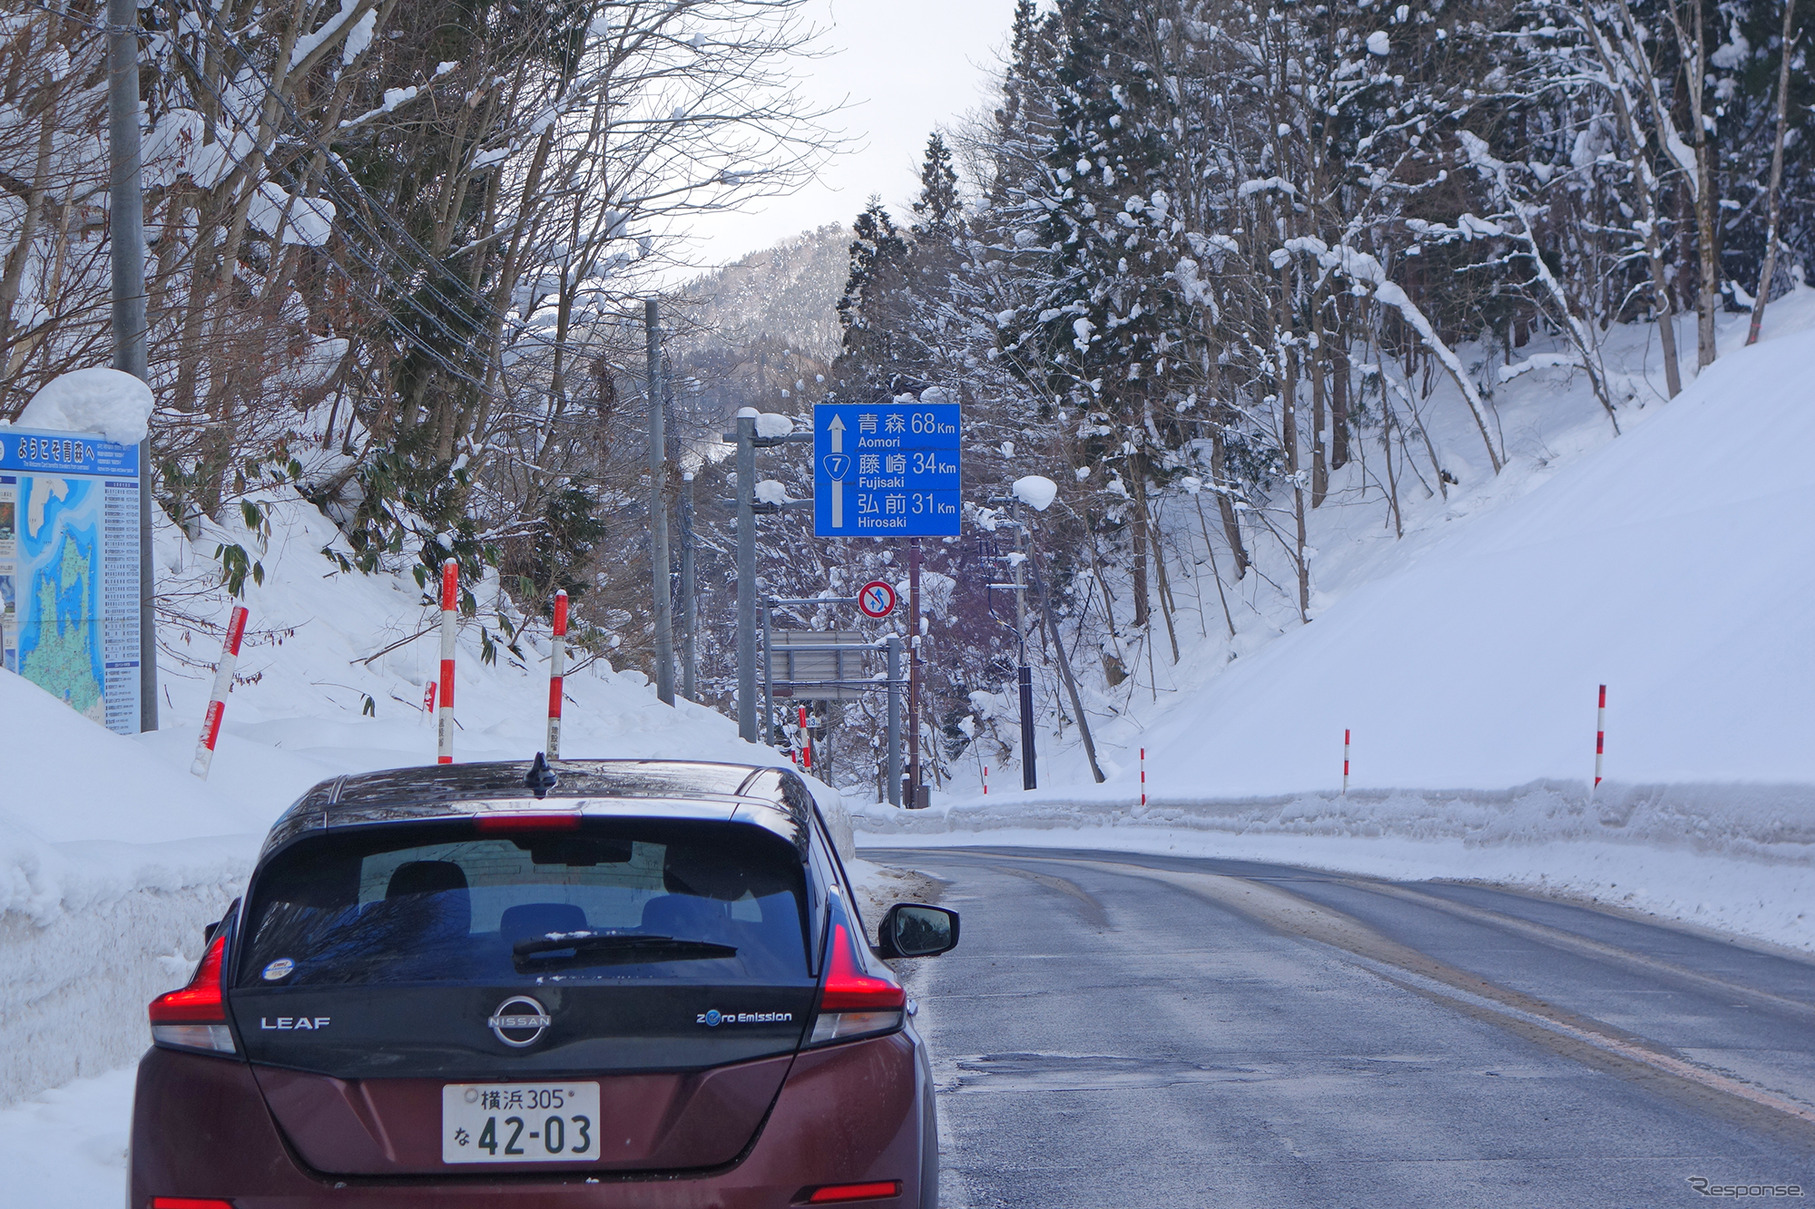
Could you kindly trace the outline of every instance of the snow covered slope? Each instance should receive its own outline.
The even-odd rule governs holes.
[[[1043,782],[1066,800],[1126,800],[1136,792],[1138,748],[1145,747],[1149,794],[1178,799],[1306,792],[1340,787],[1343,730],[1353,731],[1356,787],[1501,789],[1548,777],[1581,781],[1592,776],[1597,684],[1608,684],[1606,776],[1621,782],[1815,782],[1815,622],[1815,457],[1815,412],[1808,389],[1815,372],[1815,301],[1806,290],[1772,307],[1773,339],[1742,349],[1743,326],[1725,333],[1724,356],[1673,401],[1623,408],[1618,439],[1579,386],[1555,370],[1523,378],[1502,402],[1512,460],[1496,479],[1479,472],[1448,501],[1421,501],[1403,542],[1380,530],[1378,501],[1347,521],[1333,506],[1314,514],[1317,580],[1312,622],[1240,612],[1247,586],[1231,590],[1240,640],[1224,644],[1215,594],[1208,595],[1209,640],[1189,632],[1184,661],[1168,670],[1160,638],[1159,691],[1150,703],[1145,665],[1136,692],[1099,695],[1092,713],[1110,782],[1094,789],[1074,744],[1042,756]]]
[[[1343,728],[1354,731],[1359,783],[1384,786],[1501,788],[1542,777],[1585,777],[1592,770],[1596,685],[1609,684],[1607,774],[1623,781],[1815,781],[1815,628],[1809,611],[1815,590],[1815,428],[1808,386],[1815,369],[1815,335],[1803,332],[1729,354],[1626,435],[1576,460],[1529,494],[1461,524],[1410,563],[1350,594],[1307,626],[1233,665],[1196,700],[1178,703],[1147,733],[1150,790],[1160,795],[1283,792],[1329,786],[1338,774]]]
[[[435,758],[435,729],[422,707],[423,689],[438,667],[437,613],[408,574],[334,574],[320,550],[338,540],[335,528],[303,500],[281,496],[267,501],[272,533],[260,549],[243,529],[211,530],[193,545],[170,527],[158,535],[162,590],[190,621],[163,624],[161,731],[132,739],[113,735],[18,676],[0,672],[0,764],[7,770],[0,800],[0,1104],[129,1062],[146,1046],[144,1004],[185,977],[199,956],[202,926],[217,918],[240,890],[269,822],[310,785],[339,773],[429,763]],[[462,624],[458,658],[456,759],[526,759],[545,746],[547,624],[515,616],[516,652],[499,636],[498,610],[512,611],[493,575],[474,587],[481,615]],[[778,754],[739,741],[732,721],[692,703],[663,706],[639,673],[619,674],[598,660],[568,676],[562,751],[568,757],[679,757],[773,763]],[[217,541],[247,543],[266,566],[265,582],[246,585],[251,621],[209,782],[188,772],[230,606],[211,553]],[[497,641],[495,663],[482,660],[486,628]]]

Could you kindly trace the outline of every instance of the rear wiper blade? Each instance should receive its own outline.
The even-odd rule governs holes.
[[[657,934],[577,931],[568,933],[554,933],[517,942],[513,947],[514,959],[520,964],[536,958],[593,964],[621,964],[643,962],[732,958],[739,952],[734,946]]]

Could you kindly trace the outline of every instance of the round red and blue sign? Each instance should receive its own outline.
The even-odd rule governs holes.
[[[858,594],[858,604],[861,611],[868,617],[878,619],[886,617],[895,609],[897,602],[897,594],[894,588],[886,582],[878,580],[865,584]]]

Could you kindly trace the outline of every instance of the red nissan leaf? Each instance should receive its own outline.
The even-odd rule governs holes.
[[[128,1209],[402,1209],[414,1206],[748,1209],[837,1204],[893,1209],[937,1206],[935,1105],[925,1047],[913,1027],[914,1006],[880,958],[932,956],[956,945],[958,916],[939,907],[894,906],[869,944],[847,879],[807,785],[789,770],[687,762],[544,761],[420,768],[338,778],[315,787],[274,824],[243,897],[211,931],[193,979],[150,1004],[153,1046],[139,1066],[132,1130]]]

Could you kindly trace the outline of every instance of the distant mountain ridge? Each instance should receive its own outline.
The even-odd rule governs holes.
[[[830,365],[841,349],[842,332],[836,308],[848,275],[850,232],[840,224],[826,224],[698,278],[683,289],[675,310],[674,371],[680,397],[691,402],[682,408],[682,416],[709,427],[743,407],[791,412],[817,398]]]

